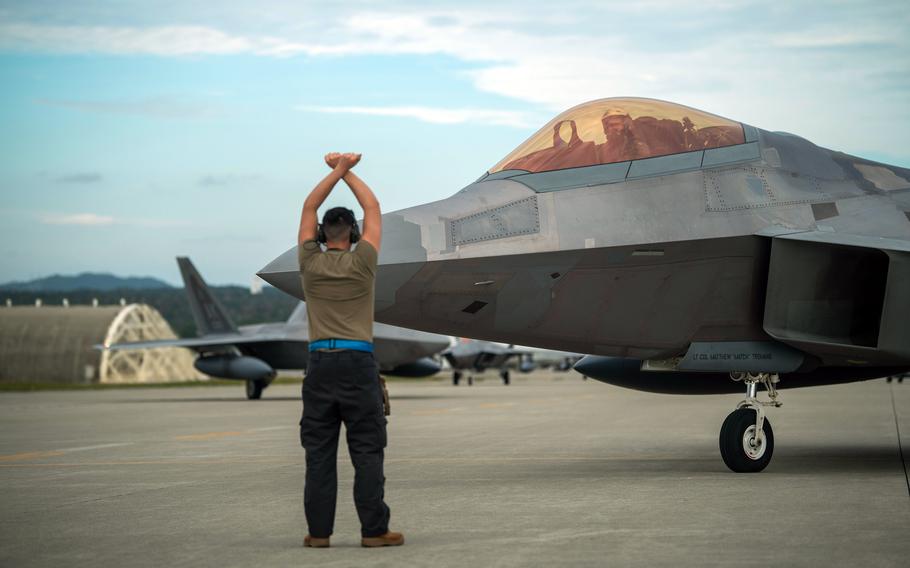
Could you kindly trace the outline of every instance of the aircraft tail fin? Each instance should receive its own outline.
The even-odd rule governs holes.
[[[222,306],[212,294],[209,288],[188,257],[176,257],[185,286],[185,289],[197,330],[197,335],[202,336],[210,334],[237,332],[237,328]]]
[[[304,325],[308,323],[308,318],[306,308],[306,304],[301,301],[297,305],[290,315],[286,323],[291,324],[297,324]]]

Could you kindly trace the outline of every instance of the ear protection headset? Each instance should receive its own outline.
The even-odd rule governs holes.
[[[353,244],[359,241],[361,237],[360,230],[352,211],[345,208],[336,208],[342,210],[336,212],[332,209],[323,216],[323,222],[328,217],[332,216],[336,219],[342,219],[350,223],[351,227],[349,239],[352,244]],[[327,240],[324,229],[324,223],[320,223],[318,226],[317,237],[317,242],[325,244]],[[334,212],[336,215],[329,215]]]

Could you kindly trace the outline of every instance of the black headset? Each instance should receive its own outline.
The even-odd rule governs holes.
[[[339,212],[338,218],[345,220],[351,225],[350,236],[350,242],[353,244],[359,241],[361,237],[360,230],[353,213],[351,210],[344,208],[344,212]],[[317,238],[317,242],[325,244],[327,241],[322,222],[318,225]],[[324,221],[327,215],[323,217]]]

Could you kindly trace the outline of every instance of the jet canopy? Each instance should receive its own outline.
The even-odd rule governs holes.
[[[560,114],[493,167],[489,173],[507,170],[523,170],[529,172],[540,172],[612,163],[741,144],[745,142],[743,127],[740,123],[685,106],[658,100],[638,98],[606,98],[579,105]]]

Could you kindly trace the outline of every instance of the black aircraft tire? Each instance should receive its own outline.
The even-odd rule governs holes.
[[[468,385],[473,387],[474,379],[473,375],[469,375],[468,378]]]
[[[261,398],[265,385],[264,381],[246,380],[246,395],[249,400],[257,400]]]
[[[457,371],[453,372],[453,384],[454,386],[458,386],[461,378],[461,373]]]
[[[505,386],[510,384],[510,375],[509,371],[505,371],[501,373],[501,377]]]
[[[753,473],[762,471],[769,464],[772,457],[774,446],[773,431],[769,421],[765,419],[762,428],[765,440],[763,449],[752,450],[751,455],[746,449],[746,442],[747,431],[751,428],[753,433],[756,419],[756,410],[749,408],[741,408],[731,413],[725,420],[720,431],[719,442],[720,452],[724,462],[728,468],[737,473]]]

